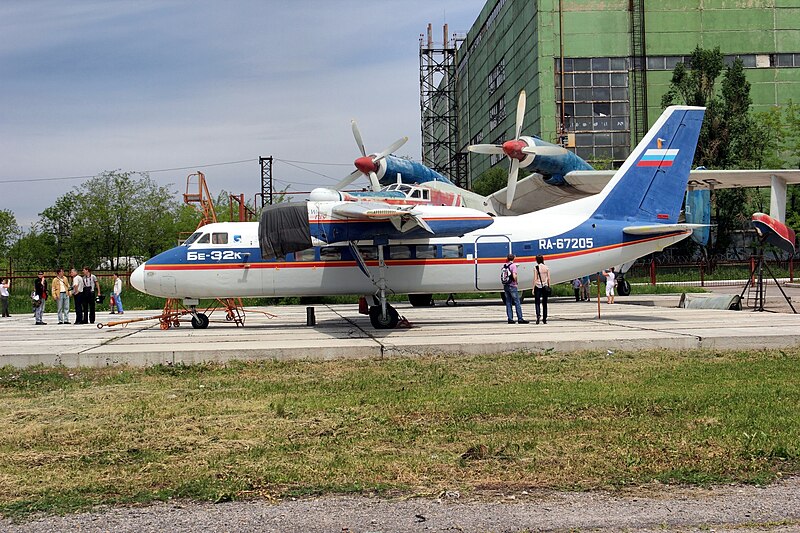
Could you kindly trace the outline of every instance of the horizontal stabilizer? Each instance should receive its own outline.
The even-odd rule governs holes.
[[[708,227],[710,225],[700,224],[676,223],[678,224],[655,224],[634,226],[630,226],[623,228],[623,232],[630,235],[646,235],[661,234],[682,231],[689,231],[700,228]]]

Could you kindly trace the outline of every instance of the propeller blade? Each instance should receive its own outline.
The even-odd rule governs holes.
[[[468,148],[469,151],[482,154],[504,154],[503,148],[501,145],[485,144],[479,144],[477,145],[469,145]]]
[[[512,204],[515,194],[516,187],[519,168],[519,161],[516,159],[512,159],[509,174],[507,189],[506,193],[507,197],[506,205],[507,209],[511,209]]]
[[[385,157],[398,149],[402,146],[408,141],[408,137],[404,136],[396,141],[391,145],[379,154],[372,159],[376,163]]]
[[[522,129],[525,110],[526,102],[526,92],[523,90],[521,90],[519,95],[516,116],[516,128],[515,139],[519,139]]]
[[[336,190],[342,190],[348,186],[360,176],[363,174],[358,170],[356,170],[338,183],[335,187]]]
[[[562,147],[553,145],[553,146],[544,145],[540,146],[529,146],[523,147],[521,151],[527,154],[534,155],[555,156],[564,154],[567,150]]]
[[[381,189],[381,185],[375,172],[370,172],[369,177],[373,193],[374,192],[379,192]]]
[[[358,147],[362,156],[367,156],[366,152],[362,137],[359,129],[355,120],[351,120],[351,125],[354,137]]]

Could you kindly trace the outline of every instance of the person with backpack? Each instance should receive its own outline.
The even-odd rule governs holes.
[[[523,319],[522,310],[519,296],[518,285],[517,267],[514,261],[516,255],[509,253],[507,257],[507,261],[503,266],[501,270],[501,281],[503,285],[508,322],[510,324],[515,324],[512,306],[512,302],[515,307],[518,320],[517,323],[522,324],[527,324],[530,322]]]

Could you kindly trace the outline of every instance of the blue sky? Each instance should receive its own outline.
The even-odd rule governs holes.
[[[105,170],[139,171],[191,167],[204,171],[211,187],[251,196],[261,188],[258,162],[201,168],[205,164],[247,160],[270,155],[282,160],[335,163],[341,166],[300,164],[310,173],[276,160],[273,174],[280,188],[291,182],[293,191],[332,184],[352,171],[352,161],[359,155],[350,130],[350,119],[357,119],[368,151],[378,151],[405,134],[411,139],[397,154],[420,159],[418,35],[432,22],[435,39],[440,42],[443,23],[448,22],[450,33],[467,31],[481,10],[484,0],[414,0],[170,1],[69,1],[5,0],[0,5],[0,208],[11,209],[23,227],[34,223],[40,212],[83,180],[33,181],[37,179],[95,175]],[[182,193],[189,170],[151,173],[153,179]]]

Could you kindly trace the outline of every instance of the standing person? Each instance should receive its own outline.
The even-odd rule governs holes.
[[[117,272],[112,275],[114,279],[112,293],[113,299],[115,303],[117,312],[119,314],[124,314],[123,306],[121,298],[122,285],[122,281]],[[112,315],[114,312],[114,308],[112,305]]]
[[[590,301],[590,280],[589,276],[585,276],[582,278],[581,293],[581,299],[585,301]]]
[[[541,302],[541,311],[543,311],[541,317],[545,325],[547,323],[548,307],[547,302],[551,291],[550,282],[550,274],[549,267],[544,264],[544,260],[542,255],[537,255],[536,260],[537,264],[535,268],[533,290],[534,288],[534,294],[536,314],[536,324],[539,324],[540,318],[540,300]]]
[[[572,282],[572,286],[574,291],[575,301],[579,302],[581,298],[581,294],[582,282],[580,278],[575,278]]]
[[[56,277],[53,279],[51,289],[53,297],[57,305],[58,324],[69,324],[69,298],[70,286],[62,268],[58,268]]]
[[[508,322],[510,324],[515,324],[512,305],[516,308],[516,312],[519,324],[527,324],[530,322],[523,319],[521,304],[519,299],[517,267],[514,261],[515,255],[510,252],[507,256],[507,263],[504,264],[501,273],[501,281],[503,284]]]
[[[11,317],[8,310],[9,294],[9,280],[6,278],[2,278],[0,281],[0,301],[2,305],[2,317]]]
[[[603,271],[603,275],[607,278],[606,284],[606,288],[607,304],[614,304],[614,289],[616,285],[616,277],[614,267],[611,267],[609,271]]]
[[[34,294],[39,297],[34,304],[34,316],[36,325],[47,325],[43,320],[43,313],[48,292],[47,289],[47,282],[44,278],[44,272],[39,270],[38,276],[34,283]]]
[[[83,324],[88,322],[88,318],[86,314],[87,308],[84,304],[84,298],[83,294],[84,290],[84,286],[83,277],[78,274],[77,270],[73,268],[70,272],[72,279],[72,293],[74,298],[76,315],[75,324]]]
[[[96,298],[100,295],[100,288],[96,276],[91,273],[91,269],[87,267],[83,267],[83,278],[84,286],[83,293],[84,299],[83,303],[84,307],[84,315],[88,315],[88,323],[95,323]]]

